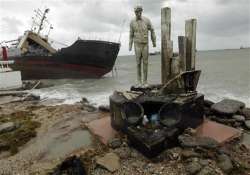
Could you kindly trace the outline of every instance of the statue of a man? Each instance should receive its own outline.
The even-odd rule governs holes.
[[[152,32],[151,33],[151,38],[153,45],[153,47],[156,47],[156,38],[154,30],[152,25],[149,19],[145,17],[142,16],[142,12],[143,10],[142,6],[136,6],[134,9],[136,18],[131,21],[130,26],[129,50],[130,52],[132,49],[133,41],[134,43],[135,53],[136,57],[137,67],[137,86],[142,86],[146,87],[148,86],[147,82],[148,64],[148,36],[148,31]],[[143,77],[140,75],[143,74]]]

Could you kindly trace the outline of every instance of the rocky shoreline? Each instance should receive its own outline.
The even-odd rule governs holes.
[[[183,134],[178,137],[179,142],[179,146],[165,151],[158,156],[152,159],[147,158],[130,146],[128,140],[124,135],[120,134],[114,139],[110,140],[108,145],[102,144],[95,136],[88,132],[86,124],[94,120],[109,116],[109,110],[107,106],[102,106],[98,109],[90,104],[87,99],[73,105],[62,105],[52,106],[46,105],[46,101],[40,101],[39,97],[35,97],[31,95],[27,98],[23,99],[26,94],[22,95],[16,96],[10,95],[0,96],[0,138],[0,174],[50,174],[54,175],[57,173],[74,172],[77,167],[69,166],[73,162],[77,162],[78,167],[83,173],[97,175],[113,174],[117,175],[126,174],[136,174],[154,175],[174,174],[172,175],[187,174],[203,175],[210,174],[230,174],[235,175],[250,174],[250,159],[249,136],[250,128],[249,124],[250,120],[250,108],[245,107],[244,103],[234,100],[224,100],[218,103],[214,103],[208,100],[205,101],[205,109],[206,118],[238,129],[249,138],[246,141],[240,136],[221,145],[211,138],[200,140],[195,137],[195,130],[187,129]],[[52,148],[71,142],[75,143],[65,147],[59,151]],[[90,140],[83,140],[87,136]],[[78,143],[80,139],[82,142]]]

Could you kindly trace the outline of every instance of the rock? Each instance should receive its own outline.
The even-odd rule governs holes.
[[[246,119],[249,120],[250,120],[250,108],[245,108],[243,109],[242,109],[241,113],[244,117],[245,116]]]
[[[165,158],[166,157],[170,160],[179,160],[181,155],[182,149],[179,147],[175,147],[171,149],[169,149],[163,154],[165,154]]]
[[[209,108],[215,103],[207,99],[205,99],[204,102],[204,106],[208,107]]]
[[[250,120],[246,120],[245,122],[245,126],[248,127],[246,128],[250,130]]]
[[[190,147],[188,148],[196,147],[201,146],[199,147],[210,148],[214,148],[218,147],[218,142],[211,138],[207,137],[194,137],[187,135],[180,135],[178,138],[178,139],[180,143],[183,147]]]
[[[129,147],[121,147],[116,149],[112,152],[114,152],[119,155],[120,158],[123,159],[127,159],[131,157],[131,151]]]
[[[96,159],[96,163],[101,166],[108,170],[109,171],[113,173],[114,172],[120,168],[120,160],[118,156],[114,153],[108,153],[103,156],[105,157],[100,157]]]
[[[88,104],[84,104],[83,107],[83,109],[89,112],[95,112],[97,110],[96,107],[93,106]]]
[[[233,170],[233,165],[231,159],[229,158],[230,157],[224,154],[220,155],[218,157],[218,162],[217,164],[219,168],[222,168],[220,169],[227,173],[231,172],[232,168]]]
[[[200,154],[197,153],[192,150],[183,150],[181,154],[184,159],[195,157],[200,157]]]
[[[9,143],[7,143],[3,140],[0,139],[0,151],[5,150],[7,150],[8,149],[10,145],[7,144]]]
[[[24,99],[27,101],[39,101],[40,100],[40,96],[35,95],[31,94]]]
[[[60,175],[65,174],[77,174],[86,175],[86,169],[81,159],[76,156],[70,156],[72,157],[67,157],[65,160],[60,163],[55,167],[50,170],[51,165],[53,168],[53,164],[52,162],[48,168],[46,172],[41,174],[51,174],[56,175],[56,174]]]
[[[202,166],[196,161],[192,161],[188,163],[185,167],[186,172],[191,175],[194,174],[195,174],[201,170],[202,168]]]
[[[200,159],[202,160],[199,160],[200,165],[205,166],[210,165],[208,164],[212,161],[208,159],[209,160],[204,159]]]
[[[225,99],[221,101],[212,105],[211,108],[214,111],[219,114],[230,115],[232,115],[239,111],[241,108],[245,107],[245,104],[242,102],[235,100],[227,99]]]
[[[0,134],[1,134],[12,131],[16,129],[16,125],[12,122],[6,122],[8,123],[1,124],[0,127]]]
[[[233,117],[232,118],[239,122],[244,122],[245,121],[245,117],[241,115],[233,115]]]
[[[195,175],[214,175],[218,174],[215,170],[214,168],[208,166],[204,166],[206,167],[202,168],[202,170],[198,173]]]
[[[110,107],[107,105],[102,105],[98,107],[99,110],[105,112],[110,112]]]
[[[115,139],[111,139],[108,144],[110,148],[111,147],[113,149],[119,148],[122,144],[122,140],[118,138],[113,138]]]
[[[204,107],[204,114],[207,116],[213,115],[214,114],[212,110],[210,110],[212,109],[208,107]]]

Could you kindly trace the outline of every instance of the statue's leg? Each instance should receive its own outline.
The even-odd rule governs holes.
[[[148,44],[143,44],[142,56],[143,62],[143,83],[146,87],[147,86],[147,82],[148,68]]]
[[[141,85],[142,83],[141,73],[142,69],[141,66],[142,66],[141,62],[142,56],[142,47],[140,46],[143,46],[139,43],[135,43],[134,45],[136,58],[137,66],[137,81],[138,85]]]

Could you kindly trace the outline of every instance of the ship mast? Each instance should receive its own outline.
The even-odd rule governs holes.
[[[49,11],[48,7],[47,10],[46,8],[43,14],[41,21],[39,25],[39,28],[37,33],[38,35],[43,28],[43,24],[45,19],[46,19],[46,15]]]

